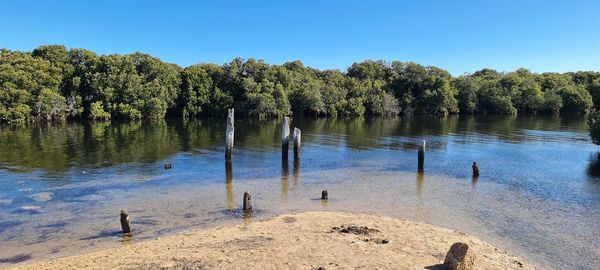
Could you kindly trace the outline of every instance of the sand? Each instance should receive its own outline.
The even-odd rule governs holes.
[[[440,269],[446,253],[453,242],[464,242],[475,250],[477,269],[534,269],[530,265],[515,257],[476,238],[457,231],[409,221],[370,215],[333,212],[307,212],[303,213],[283,215],[262,221],[254,221],[229,227],[217,228],[195,231],[144,242],[128,244],[122,247],[98,251],[92,253],[14,266],[12,269],[278,269]],[[360,231],[355,234],[346,230],[351,225],[368,227],[367,233]]]

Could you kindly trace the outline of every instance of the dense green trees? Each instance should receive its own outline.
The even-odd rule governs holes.
[[[588,114],[587,117],[587,122],[591,139],[594,144],[599,145],[600,145],[600,111],[595,110]]]
[[[261,60],[237,58],[223,65],[200,64],[182,68],[142,53],[122,55],[101,55],[82,49],[68,49],[61,45],[43,45],[30,52],[0,50],[0,122],[51,121],[69,119],[92,119],[97,120],[124,119],[131,120],[163,118],[168,115],[186,118],[223,115],[227,108],[234,107],[237,113],[247,116],[261,118],[279,117],[285,115],[338,116],[382,115],[387,116],[421,114],[445,115],[458,113],[469,114],[505,114],[512,115],[517,113],[584,114],[600,106],[600,72],[579,72],[534,74],[525,69],[504,73],[486,69],[456,77],[440,68],[413,63],[374,61],[369,60],[354,64],[345,72],[334,70],[321,71],[305,66],[298,60],[280,65],[270,65]]]

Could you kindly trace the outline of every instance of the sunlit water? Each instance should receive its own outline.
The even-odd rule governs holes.
[[[597,269],[600,264],[600,182],[600,165],[596,153],[599,149],[589,140],[584,119],[526,117],[518,118],[455,117],[444,119],[294,119],[291,124],[302,129],[303,144],[300,161],[295,161],[291,152],[289,162],[281,162],[281,123],[275,120],[263,122],[245,119],[236,122],[234,159],[231,168],[226,168],[224,160],[224,119],[206,119],[188,122],[67,124],[50,126],[0,127],[0,267],[19,262],[46,259],[124,245],[188,230],[253,221],[279,214],[312,210],[334,210],[363,212],[410,219],[456,229],[475,235],[522,257],[541,268]],[[126,208],[132,217],[133,238],[124,238],[120,233],[119,212]],[[255,211],[250,219],[242,219],[240,212],[243,191],[252,192]],[[425,174],[416,174],[417,146],[422,139],[427,141]],[[471,178],[471,163],[475,160],[480,164],[481,176],[476,180]],[[330,199],[326,204],[318,200],[322,189],[327,189]],[[165,161],[174,164],[170,171],[163,168]]]

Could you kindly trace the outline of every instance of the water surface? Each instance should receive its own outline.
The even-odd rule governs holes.
[[[456,229],[475,235],[520,256],[542,268],[598,269],[600,254],[600,165],[597,148],[589,140],[584,119],[531,117],[507,118],[485,117],[452,117],[444,119],[423,118],[401,119],[293,119],[292,125],[302,130],[303,146],[300,160],[294,160],[292,153],[286,163],[281,160],[281,121],[236,120],[235,146],[232,166],[228,168],[224,161],[225,119],[128,123],[76,123],[19,127],[0,126],[0,267],[20,262],[52,258],[122,245],[193,229],[253,221],[278,214],[311,210],[332,210],[363,212],[410,219]],[[135,235],[131,238],[121,236],[118,216],[121,209],[128,209]],[[256,211],[250,219],[243,219],[240,214],[242,195],[247,190],[252,193]],[[422,139],[427,141],[425,173],[416,173],[416,150]],[[471,178],[471,163],[475,160],[480,164],[481,176],[477,179]],[[322,189],[328,189],[330,199],[326,204],[318,200]],[[164,162],[173,163],[173,170],[164,170]]]

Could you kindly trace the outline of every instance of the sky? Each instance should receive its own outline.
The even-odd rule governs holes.
[[[4,0],[0,6],[0,48],[29,51],[42,44],[62,44],[69,48],[84,48],[103,54],[142,52],[158,57],[164,61],[186,66],[198,63],[226,63],[237,57],[264,59],[267,63],[278,64],[300,59],[305,65],[320,69],[335,69],[346,70],[352,63],[369,59],[378,60],[412,62],[444,68],[456,76],[485,68],[510,71],[523,67],[536,72],[560,72],[584,70],[600,71],[600,1],[592,0],[540,1],[536,0],[438,1],[431,0],[411,1],[309,1],[223,1],[96,1]]]

